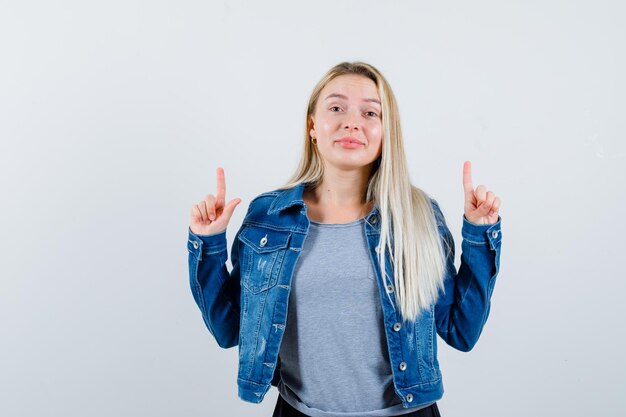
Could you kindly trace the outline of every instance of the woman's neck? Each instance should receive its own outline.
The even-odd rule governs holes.
[[[308,207],[308,215],[311,220],[323,223],[347,223],[365,216],[371,208],[371,204],[367,204],[365,199],[368,183],[368,179],[362,176],[339,174],[340,175],[325,174],[324,178],[320,184],[316,188],[305,190],[303,198]]]

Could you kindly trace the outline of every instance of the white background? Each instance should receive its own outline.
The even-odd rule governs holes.
[[[309,1],[114,1],[0,2],[0,330],[0,416],[271,416],[278,393],[273,387],[260,405],[237,399],[237,349],[221,350],[204,325],[189,289],[186,246],[190,207],[215,189],[215,167],[225,167],[228,199],[242,197],[228,230],[228,248],[252,197],[281,185],[295,171],[303,138],[305,105],[314,85],[329,68],[341,61],[363,60],[379,68],[391,83],[399,102],[412,181],[439,201],[456,241],[458,265],[463,206],[462,163],[472,161],[475,186],[482,183],[502,197],[502,257],[490,317],[479,342],[469,354],[454,351],[438,339],[445,393],[439,404],[442,416],[622,416],[626,411],[624,396],[624,268],[626,149],[626,6],[620,1]]]

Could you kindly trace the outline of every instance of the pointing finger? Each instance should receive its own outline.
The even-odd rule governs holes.
[[[217,189],[216,196],[217,204],[221,206],[224,204],[226,189],[225,180],[225,176],[224,171],[222,167],[218,167],[216,171],[217,173]]]
[[[470,202],[474,194],[473,191],[474,191],[472,182],[471,171],[471,161],[465,161],[463,169],[463,184],[464,192],[466,199],[470,199]]]

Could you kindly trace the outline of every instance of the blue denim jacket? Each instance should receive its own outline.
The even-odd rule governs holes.
[[[279,349],[286,323],[289,294],[293,271],[307,235],[309,223],[302,195],[304,183],[288,190],[277,190],[261,194],[251,201],[243,222],[235,237],[231,250],[232,271],[226,268],[227,254],[226,231],[212,235],[196,235],[188,230],[189,274],[192,293],[208,329],[222,349],[239,345],[238,396],[247,402],[260,403],[271,386],[276,386],[280,377]],[[431,199],[441,237],[451,249],[447,255],[445,289],[436,302],[413,322],[402,322],[394,296],[394,286],[389,261],[384,279],[375,258],[380,235],[379,209],[375,205],[363,224],[379,288],[387,343],[395,390],[405,409],[438,400],[443,396],[442,378],[437,357],[437,340],[435,332],[449,345],[461,351],[469,351],[476,343],[489,314],[491,296],[498,273],[501,243],[500,218],[494,225],[475,225],[463,217],[461,265],[457,274],[454,264],[454,242],[437,202]]]

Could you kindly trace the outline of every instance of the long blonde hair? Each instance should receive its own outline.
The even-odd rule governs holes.
[[[445,255],[430,198],[425,192],[411,184],[404,149],[398,109],[395,97],[388,82],[376,68],[363,62],[343,62],[330,69],[316,85],[308,102],[303,151],[299,165],[295,173],[281,189],[287,189],[302,183],[310,183],[314,188],[321,183],[323,176],[323,162],[310,135],[312,119],[320,93],[329,82],[340,75],[357,74],[369,78],[376,84],[382,107],[382,153],[373,164],[366,193],[366,203],[375,202],[378,206],[381,218],[380,245],[386,250],[378,250],[378,261],[381,273],[385,274],[385,252],[389,252],[397,303],[404,321],[413,321],[422,310],[431,308],[437,299],[439,289],[443,290],[443,283],[445,267]]]

